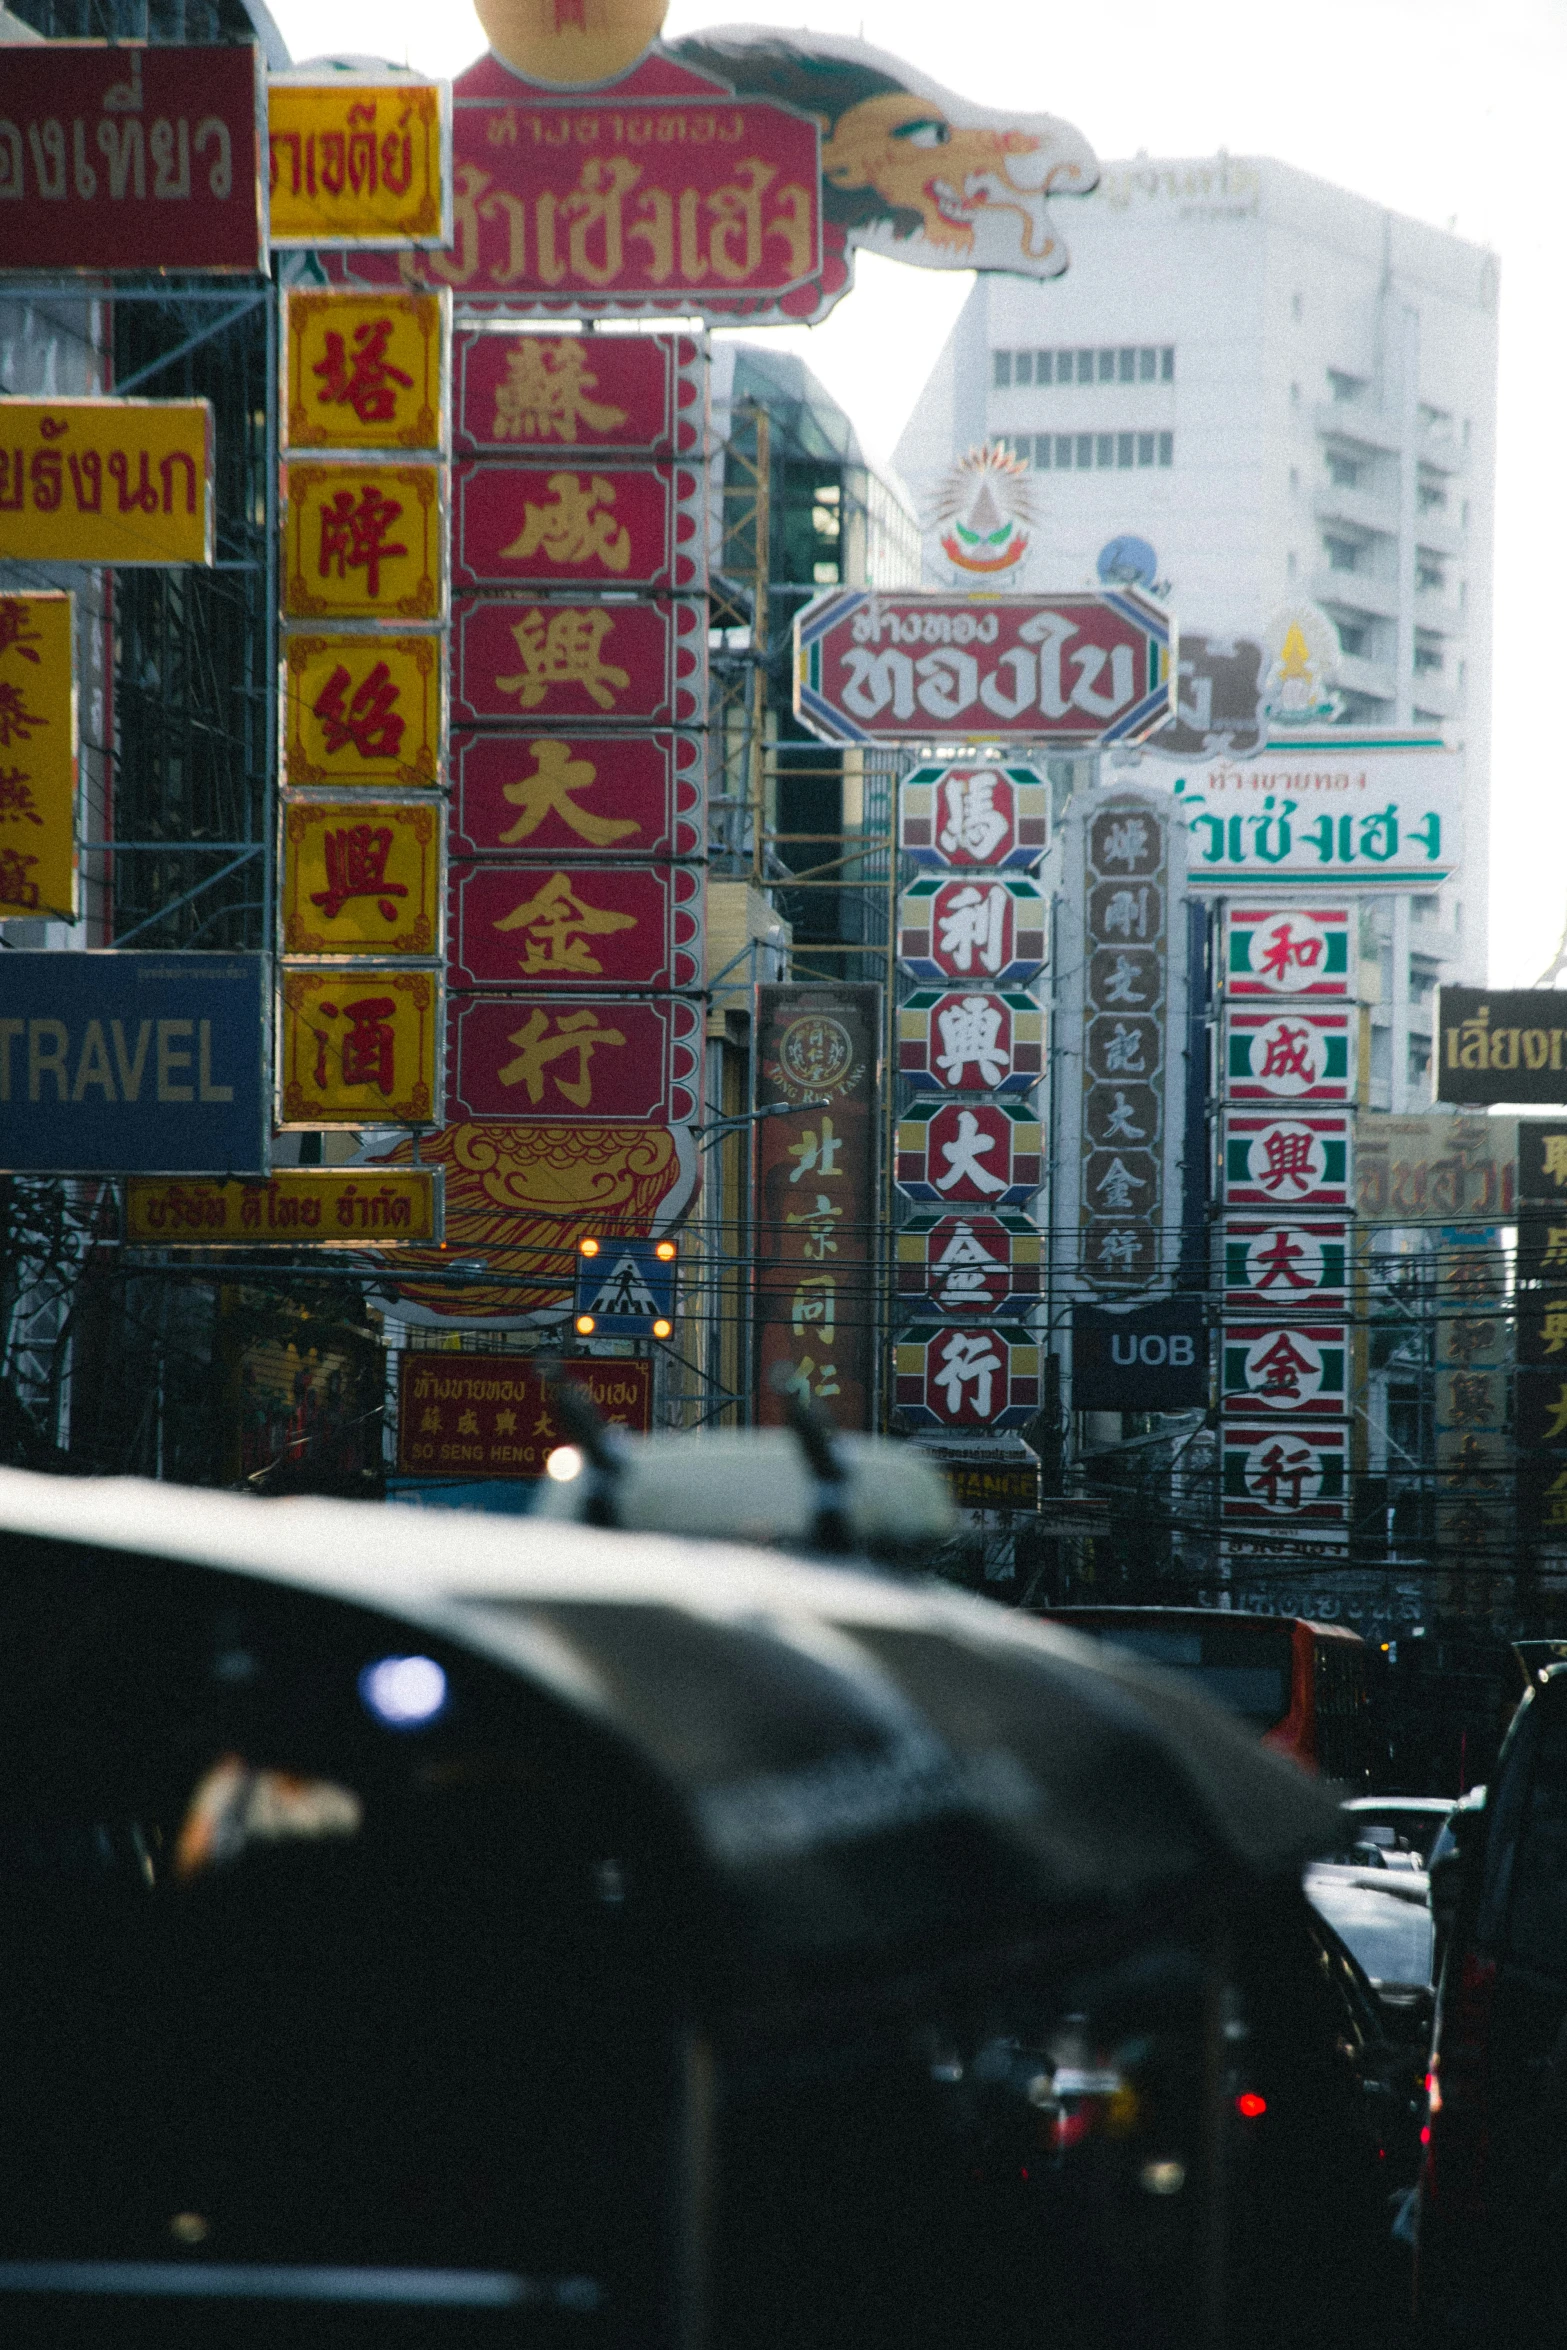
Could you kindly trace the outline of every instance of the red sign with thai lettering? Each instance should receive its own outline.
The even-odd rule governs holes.
[[[706,420],[706,369],[700,344],[690,335],[555,336],[534,331],[501,332],[466,329],[454,337],[455,448],[462,453],[554,454],[568,462],[578,451],[603,449],[661,457],[701,454]]]
[[[463,1357],[433,1349],[405,1349],[398,1357],[398,1470],[405,1475],[532,1478],[542,1476],[549,1453],[568,1440],[545,1389],[539,1364],[512,1356]],[[645,1435],[651,1426],[651,1364],[643,1361],[597,1359],[564,1363],[563,1376],[585,1387],[606,1424]]]
[[[517,859],[603,854],[660,859],[701,855],[703,778],[701,738],[661,731],[642,734],[556,737],[549,734],[461,730],[451,740],[452,810],[449,841],[453,855],[494,853]]]
[[[689,987],[701,984],[704,872],[693,867],[601,865],[592,867],[516,866],[485,862],[455,864],[450,876],[449,985],[455,988],[508,987],[561,990]]]
[[[497,585],[701,588],[706,571],[701,477],[686,467],[594,467],[479,459],[462,461],[454,470],[452,577],[457,586]]]
[[[524,721],[545,726],[595,721],[660,725],[702,723],[706,713],[706,607],[662,597],[598,603],[579,598],[541,602],[462,597],[454,601],[451,703],[455,719]]]
[[[1164,608],[1134,591],[987,598],[981,605],[956,592],[832,590],[795,619],[796,715],[824,740],[850,742],[1023,741],[1075,748],[1143,741],[1173,716],[1176,667],[1175,627]]]
[[[489,55],[454,81],[455,239],[444,251],[345,256],[345,270],[361,282],[451,285],[464,308],[539,314],[815,318],[848,284],[840,249],[824,289],[819,127],[815,117],[768,100],[740,99],[671,59],[652,59],[614,88],[582,96],[544,92]]]
[[[139,45],[53,41],[5,48],[0,121],[0,272],[146,269],[257,272],[267,264],[258,128],[265,96],[261,50],[253,46]]]
[[[551,994],[455,995],[449,998],[447,1105],[451,1119],[508,1123],[565,1122],[683,1124],[696,1116],[702,1037],[701,1004],[681,997],[579,997],[568,1001]]]

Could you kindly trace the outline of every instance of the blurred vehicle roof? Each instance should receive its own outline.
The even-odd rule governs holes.
[[[1350,1950],[1368,1977],[1376,1984],[1430,1986],[1433,1949],[1433,1921],[1427,1903],[1402,1897],[1408,1879],[1384,1887],[1363,1882],[1363,1872],[1316,1864],[1307,1870],[1304,1882],[1307,1898]]]

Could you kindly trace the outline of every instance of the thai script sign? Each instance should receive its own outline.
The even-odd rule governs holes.
[[[757,1424],[782,1425],[791,1392],[822,1406],[838,1427],[865,1430],[873,1425],[876,1348],[875,1273],[877,1254],[877,1100],[881,1030],[881,990],[873,985],[763,985],[758,991],[756,1051],[767,1099],[789,1102],[791,1111],[759,1122],[757,1137]]]
[[[213,562],[213,410],[205,400],[165,401],[95,398],[56,400],[4,397],[0,399],[0,560],[128,565]]]
[[[701,456],[707,424],[707,372],[701,344],[691,335],[550,336],[530,331],[507,332],[460,329],[455,344],[456,447],[465,453],[501,452],[569,460],[580,452],[599,449],[658,457]]]
[[[5,955],[0,1029],[0,1159],[8,1170],[82,1174],[263,1172],[266,1165],[266,1107],[263,1060],[266,958],[256,954],[13,951]]]
[[[282,728],[283,780],[289,786],[432,788],[446,782],[445,645],[439,634],[323,635],[292,631],[283,635],[284,703]]]
[[[559,597],[544,604],[463,596],[454,605],[453,710],[463,720],[531,721],[546,727],[601,722],[661,725],[706,723],[706,607],[660,597],[605,603]]]
[[[0,919],[43,914],[74,921],[78,908],[78,870],[74,822],[77,766],[77,708],[73,667],[74,599],[67,593],[0,596]]]
[[[1039,1303],[1043,1238],[1027,1218],[1012,1212],[970,1212],[924,1212],[907,1219],[896,1240],[896,1293],[900,1305],[968,1318],[992,1318],[1007,1314],[1025,1314]]]
[[[1080,1184],[1081,1271],[1095,1285],[1145,1284],[1160,1272],[1163,1192],[1162,1105],[1165,1080],[1166,822],[1159,804],[1127,797],[1093,810],[1085,825],[1082,1106]]]
[[[1344,1210],[1350,1202],[1351,1117],[1341,1113],[1317,1113],[1287,1117],[1276,1114],[1229,1111],[1224,1114],[1221,1138],[1221,1179],[1223,1199],[1228,1206],[1270,1209]]]
[[[1510,1118],[1466,1117],[1434,1112],[1400,1117],[1378,1116],[1358,1121],[1356,1141],[1356,1204],[1359,1214],[1382,1223],[1458,1223],[1469,1217],[1487,1225],[1512,1221],[1520,1123]]]
[[[1075,1410],[1176,1411],[1205,1408],[1209,1398],[1209,1337],[1202,1298],[1173,1296],[1130,1307],[1103,1307],[1077,1303],[1072,1310],[1072,1405]]]
[[[962,979],[1008,987],[1035,977],[1047,958],[1048,902],[1032,880],[984,875],[972,878],[921,878],[903,896],[900,907],[899,957],[913,976],[926,979]]]
[[[408,282],[453,286],[464,308],[522,315],[714,315],[756,319],[780,313],[808,320],[819,311],[822,256],[819,133],[813,116],[765,101],[739,103],[711,83],[666,64],[663,87],[646,97],[611,88],[585,99],[546,93],[486,57],[455,82],[455,222],[438,241],[445,250],[401,260]],[[347,265],[361,282],[391,275],[395,265],[360,257]]]
[[[1294,1426],[1266,1418],[1228,1419],[1221,1424],[1221,1519],[1223,1523],[1269,1521],[1280,1532],[1344,1523],[1348,1513],[1349,1434],[1346,1424]]]
[[[1279,1222],[1231,1216],[1223,1225],[1223,1303],[1226,1311],[1247,1314],[1345,1314],[1348,1306],[1348,1224],[1344,1222]]]
[[[1567,996],[1550,989],[1495,990],[1442,984],[1437,991],[1437,1099],[1470,1105],[1500,1102],[1567,1104]]]
[[[288,619],[385,620],[396,623],[439,622],[446,612],[445,468],[436,464],[317,464],[294,461],[286,469],[282,594],[283,610]]]
[[[452,807],[450,841],[452,853],[547,858],[596,854],[656,858],[696,857],[702,851],[703,755],[700,737],[660,731],[612,736],[552,736],[546,733],[463,729],[451,742]]]
[[[443,1182],[441,1169],[278,1169],[267,1180],[219,1182],[133,1177],[125,1185],[123,1230],[126,1243],[170,1247],[318,1245],[377,1249],[441,1241]]]
[[[1254,906],[1231,901],[1224,908],[1223,986],[1231,998],[1341,999],[1355,994],[1350,953],[1351,909],[1347,906]]]
[[[284,297],[283,397],[280,420],[281,445],[295,450],[446,451],[450,429],[449,376],[450,299],[447,295],[398,292],[372,295],[294,287]]]
[[[1039,1122],[1031,1111],[1009,1101],[993,1100],[968,1104],[916,1101],[898,1123],[896,1180],[900,1190],[913,1202],[994,1208],[1024,1206],[1032,1200],[1042,1183],[1042,1137]]]
[[[928,988],[914,991],[897,1010],[898,1072],[918,1084],[932,1084],[951,1092],[980,1091],[1004,1094],[1032,1092],[1043,1074],[1045,1013],[1030,995],[1020,992],[977,992]]]
[[[442,1040],[442,986],[437,973],[400,967],[345,966],[338,968],[284,967],[278,1003],[279,1126],[313,1128],[440,1124],[439,1052]]]
[[[671,989],[701,985],[705,875],[700,869],[652,865],[583,867],[515,866],[481,861],[454,865],[451,881],[449,976],[453,989],[504,988],[601,991],[622,988]]]
[[[1342,1321],[1327,1323],[1233,1324],[1225,1326],[1221,1354],[1221,1407],[1226,1411],[1262,1408],[1295,1415],[1340,1417],[1347,1407],[1348,1326]]]
[[[441,246],[452,236],[450,85],[340,72],[321,82],[274,74],[267,87],[271,243],[320,249]]]
[[[283,810],[283,852],[280,906],[282,951],[286,954],[432,957],[440,952],[444,916],[442,855],[445,812],[441,801],[338,804],[290,798]]]
[[[968,1330],[918,1324],[900,1335],[894,1349],[894,1400],[901,1419],[914,1428],[1001,1430],[1026,1427],[1038,1414],[1040,1381],[1038,1344],[1028,1330],[1017,1325]]]
[[[1192,837],[1188,861],[1190,886],[1254,893],[1260,889],[1311,892],[1327,884],[1334,888],[1430,888],[1456,870],[1461,854],[1462,754],[1421,739],[1358,737],[1334,728],[1306,741],[1274,742],[1253,762],[1180,763],[1150,749],[1137,766],[1137,780],[1169,788]]]
[[[1244,1005],[1227,1006],[1223,1024],[1223,1092],[1229,1101],[1349,1102],[1354,1098],[1357,1074],[1353,1049],[1359,1022],[1358,1012],[1309,1006],[1275,1010]]]
[[[54,42],[6,48],[0,119],[0,272],[131,271],[265,272],[266,236],[259,158],[265,80],[259,45],[195,46]]]
[[[1134,593],[989,597],[979,604],[957,594],[829,591],[795,619],[795,714],[824,740],[845,742],[1018,741],[1046,743],[1064,749],[1139,742],[1165,722],[1172,707],[1173,622],[1162,607]]]
[[[572,996],[520,992],[506,995],[453,995],[450,1005],[449,1083],[453,1118],[498,1122],[651,1122],[662,1126],[682,1124],[695,1116],[700,1081],[701,1004],[681,997]]]
[[[1028,767],[980,765],[917,768],[902,784],[899,796],[899,840],[902,851],[920,865],[939,868],[1033,869],[1048,843],[1050,787],[1036,771]]]
[[[524,585],[533,590],[558,586],[699,588],[706,578],[705,509],[702,475],[690,468],[653,465],[570,469],[557,459],[544,465],[471,458],[459,462],[455,473],[452,572],[458,587]]]
[[[568,1441],[537,1364],[515,1356],[460,1357],[444,1351],[406,1349],[398,1357],[398,1469],[402,1474],[527,1478],[542,1477],[549,1453]],[[602,1420],[610,1426],[645,1435],[651,1426],[652,1366],[645,1362],[596,1359],[565,1362],[561,1375],[586,1388]]]

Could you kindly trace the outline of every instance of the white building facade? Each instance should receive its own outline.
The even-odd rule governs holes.
[[[1208,161],[1107,164],[1098,192],[1063,211],[1072,267],[1052,283],[980,276],[896,450],[897,467],[927,517],[953,460],[978,442],[1002,438],[1027,462],[1038,524],[1025,566],[999,584],[1058,590],[1097,584],[1097,555],[1113,539],[1132,534],[1156,550],[1158,579],[1182,628],[1257,639],[1282,605],[1311,598],[1337,626],[1345,725],[1442,735],[1465,752],[1464,864],[1442,889],[1393,897],[1368,912],[1361,943],[1366,996],[1372,1000],[1371,1106],[1396,1112],[1429,1106],[1433,991],[1440,978],[1485,977],[1498,274],[1492,254],[1275,162],[1222,156]],[[927,580],[951,584],[934,532],[926,538]]]

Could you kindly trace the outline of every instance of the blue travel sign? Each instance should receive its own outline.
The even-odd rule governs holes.
[[[0,955],[0,1168],[24,1172],[261,1174],[267,1172],[265,960],[261,955],[95,951],[18,951]]]

